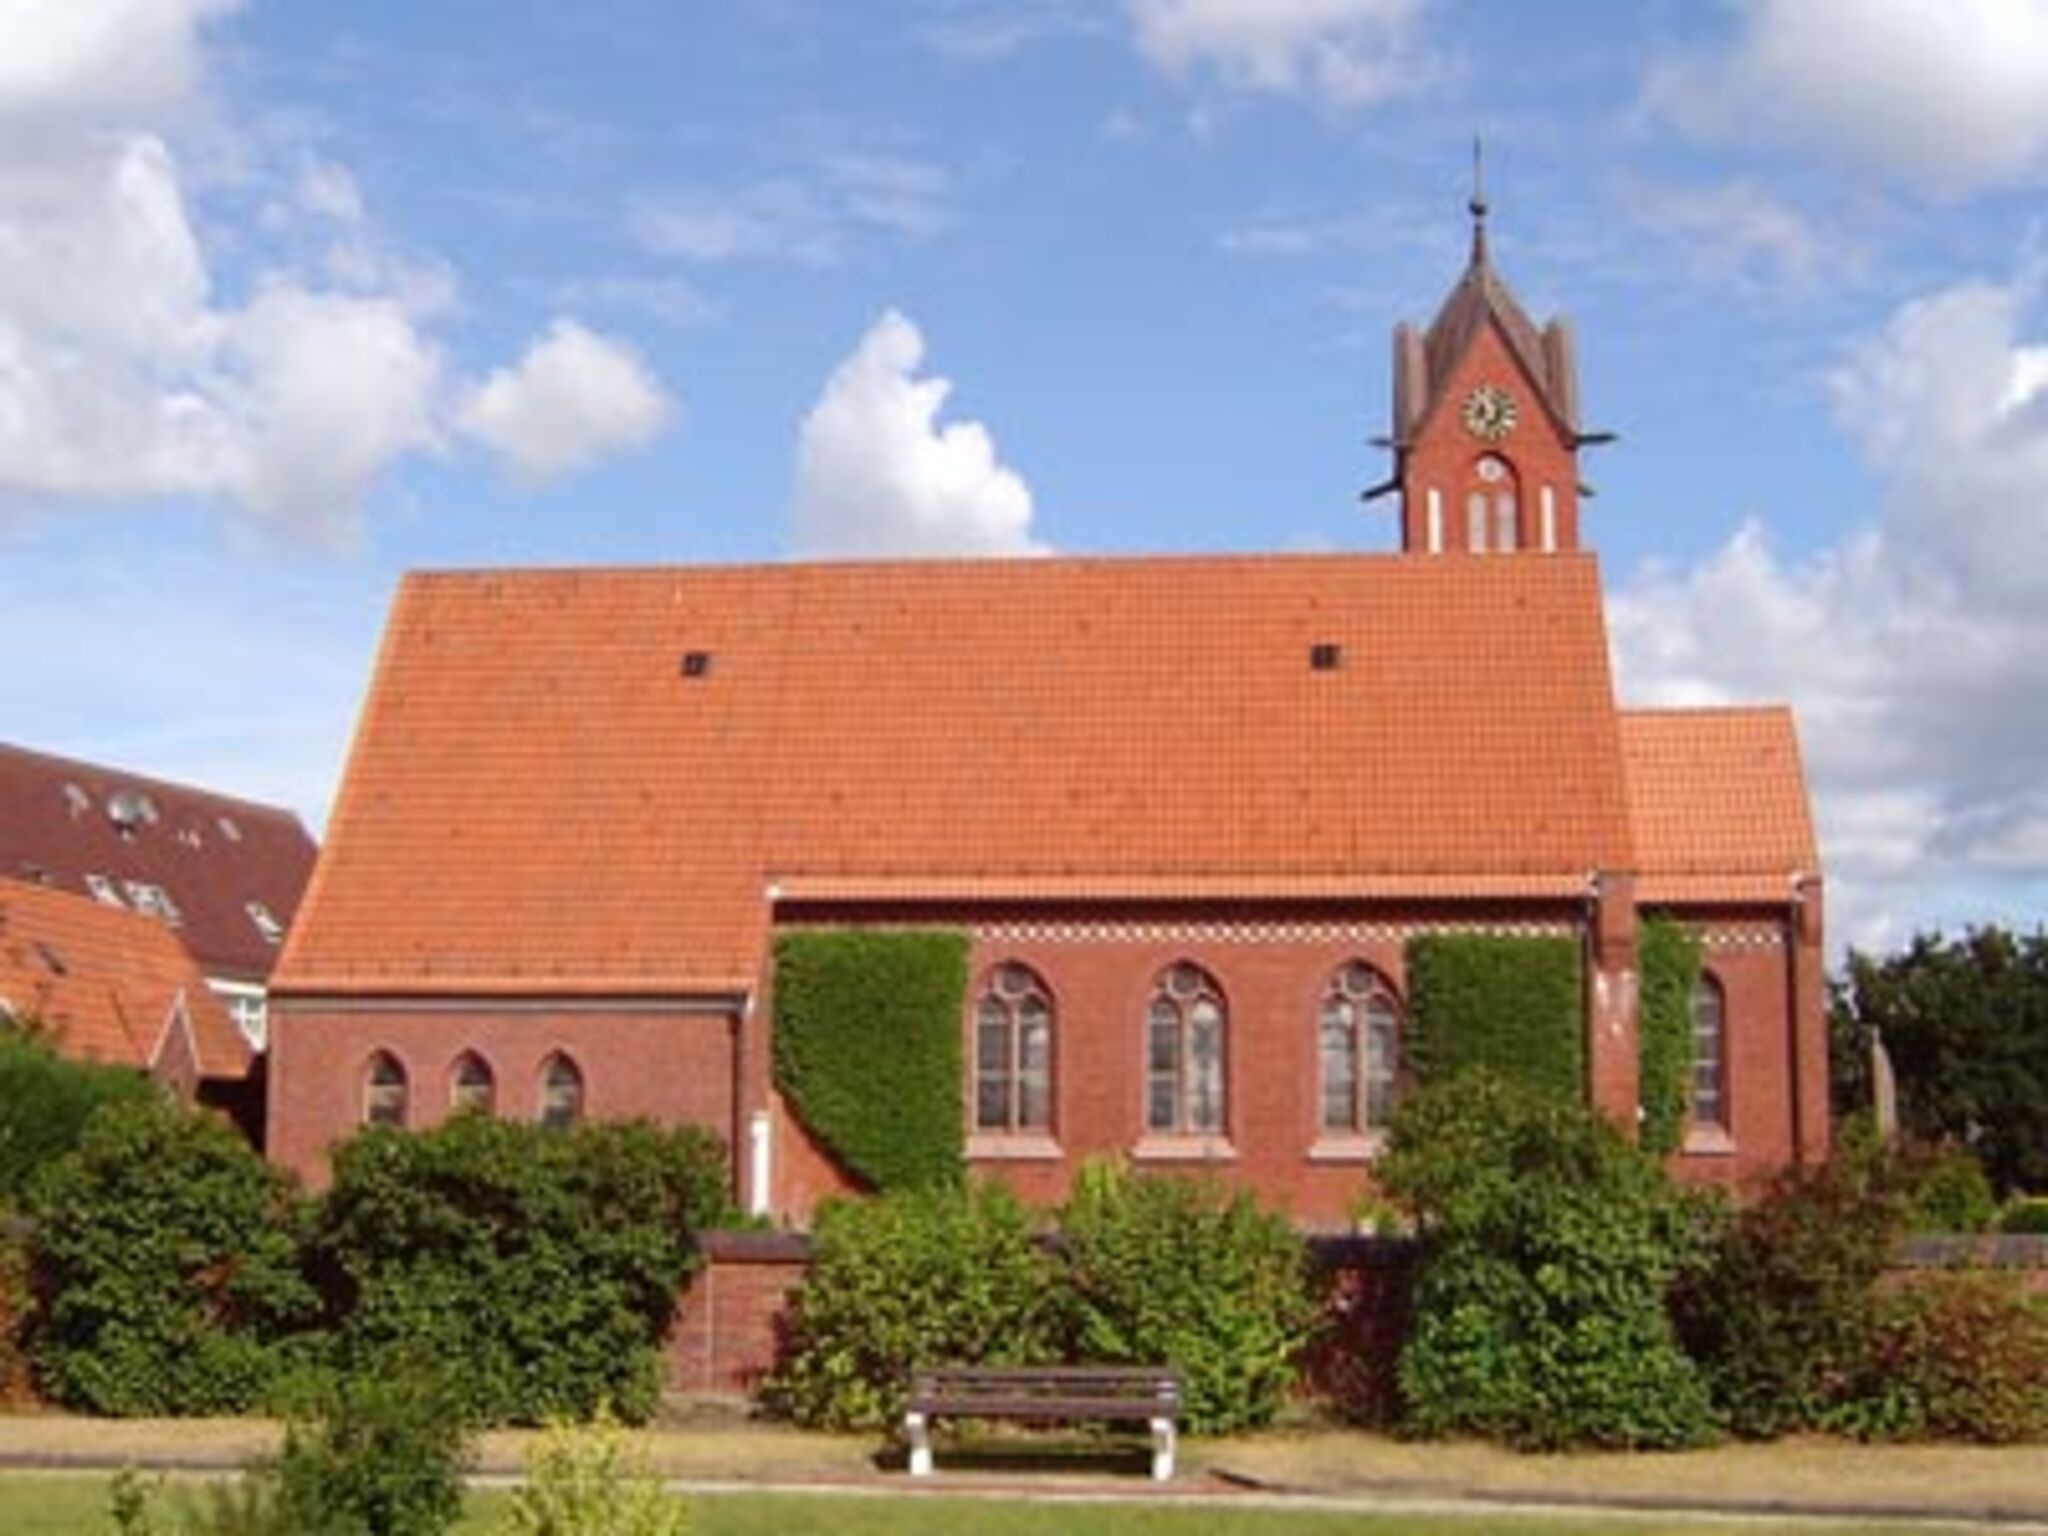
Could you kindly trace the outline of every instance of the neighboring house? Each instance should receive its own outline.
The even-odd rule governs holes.
[[[1150,1167],[1213,1167],[1321,1226],[1341,1224],[1362,1190],[1399,1083],[1407,940],[1438,931],[1570,935],[1585,954],[1588,1095],[1630,1125],[1637,1106],[1637,932],[1645,913],[1675,914],[1703,939],[1690,1128],[1675,1164],[1685,1176],[1735,1182],[1826,1153],[1820,873],[1792,723],[1784,709],[1624,711],[1614,698],[1598,568],[1578,542],[1580,420],[1568,334],[1532,326],[1489,263],[1480,224],[1470,266],[1427,332],[1397,331],[1394,447],[1402,553],[416,573],[400,588],[307,904],[276,974],[268,1104],[272,1156],[319,1179],[328,1146],[368,1120],[424,1127],[466,1104],[525,1119],[642,1114],[711,1125],[734,1146],[738,1190],[751,1209],[795,1220],[843,1180],[771,1086],[769,953],[776,932],[806,925],[949,925],[971,936],[972,982],[962,1019],[970,1163],[1038,1199],[1058,1196],[1081,1158],[1108,1152]]]
[[[287,810],[0,743],[0,876],[83,895],[108,907],[142,914],[174,933],[253,1048],[265,1045],[266,985],[313,865],[317,848],[296,815]]]
[[[0,879],[0,1021],[43,1029],[62,1053],[77,1059],[131,1067],[148,1073],[182,1097],[239,1112],[255,1056],[177,938],[158,921],[80,896],[17,880]]]

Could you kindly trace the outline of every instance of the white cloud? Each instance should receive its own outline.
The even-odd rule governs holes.
[[[1840,241],[1824,241],[1804,213],[1748,178],[1701,185],[1660,184],[1632,181],[1620,188],[1621,204],[1635,222],[1661,238],[1685,269],[1708,281],[1754,291],[1803,291],[1821,276],[1839,279],[1845,265],[1858,265],[1858,257]]]
[[[840,261],[858,238],[873,234],[921,242],[942,233],[950,221],[951,178],[939,166],[899,155],[838,150],[825,155],[803,174],[772,177],[738,188],[685,190],[643,197],[630,215],[630,229],[641,246],[652,253],[707,264],[766,258],[822,267]]]
[[[1852,351],[1832,381],[1837,413],[1887,487],[1881,514],[1858,532],[1800,564],[1780,561],[1752,522],[1711,558],[1688,570],[1645,569],[1621,587],[1612,606],[1614,639],[1625,692],[1646,702],[1697,702],[1783,697],[1796,705],[1817,796],[1825,858],[1844,898],[1837,933],[1864,944],[1895,941],[1903,924],[1927,914],[2027,917],[1994,907],[2002,901],[2038,911],[2048,886],[2048,671],[2039,660],[2048,653],[2048,350],[2026,339],[2038,292],[2031,276],[2011,285],[1963,284],[1901,307],[1880,333]]]
[[[366,498],[393,463],[444,441],[456,393],[430,322],[453,307],[456,281],[444,263],[403,253],[380,230],[347,167],[304,153],[289,172],[264,163],[253,140],[244,175],[280,189],[245,225],[210,225],[197,215],[173,134],[200,102],[206,21],[234,9],[230,0],[18,0],[0,9],[0,506],[85,500],[128,501],[194,498],[226,504],[276,536],[336,546],[356,536]],[[556,473],[644,434],[651,386],[636,362],[585,332],[559,327],[513,372],[483,386],[481,426],[529,474]],[[222,293],[199,230],[212,227],[258,275],[244,293]],[[534,424],[537,397],[553,417]]]
[[[674,408],[657,380],[633,351],[570,320],[558,319],[515,365],[495,372],[472,390],[459,415],[460,428],[501,455],[520,479],[533,484],[560,476],[613,453],[641,445],[660,432]]]
[[[1819,147],[1926,190],[1951,194],[2039,177],[2048,166],[2048,7],[2035,0],[1740,0],[1738,33],[1725,50],[1666,60],[1651,72],[1647,90],[1648,105],[1694,135],[1715,140],[1762,136]]]
[[[1414,84],[1422,64],[1412,46],[1412,29],[1422,0],[1126,0],[1141,52],[1159,69],[1179,80],[1207,70],[1226,88],[1314,98],[1336,108],[1355,108],[1396,95]]]
[[[943,378],[920,375],[925,341],[912,321],[893,310],[883,314],[831,376],[801,428],[792,521],[798,552],[820,556],[1023,555],[1045,552],[1031,534],[1032,497],[1022,477],[1001,462],[989,431],[979,421],[938,422],[952,384]]]
[[[0,8],[0,121],[14,127],[135,129],[151,125],[189,105],[201,75],[201,32],[206,22],[239,8],[240,0],[10,0]]]

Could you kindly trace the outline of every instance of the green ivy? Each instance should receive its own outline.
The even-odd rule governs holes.
[[[1667,1155],[1679,1149],[1685,1127],[1692,1052],[1691,998],[1702,967],[1699,941],[1689,930],[1669,918],[1655,917],[1643,923],[1638,943],[1641,981],[1639,1037],[1640,1146],[1654,1155]]]
[[[1565,1103],[1584,1099],[1583,1001],[1579,947],[1569,938],[1444,934],[1419,936],[1408,943],[1407,962],[1410,993],[1408,1059],[1424,1082],[1445,1080],[1481,1068]]]
[[[967,984],[968,940],[954,932],[849,930],[787,933],[777,939],[775,958],[775,1016],[773,1055],[776,1084],[807,1127],[854,1176],[873,1189],[886,1191],[957,1182],[963,1171],[961,1019]]]

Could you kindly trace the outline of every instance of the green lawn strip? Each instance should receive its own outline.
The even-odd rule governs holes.
[[[1472,1515],[1390,1514],[1257,1508],[1223,1502],[1197,1507],[1025,1498],[971,1499],[929,1494],[895,1493],[873,1496],[794,1494],[694,1495],[692,1536],[950,1536],[969,1530],[980,1536],[1340,1536],[1470,1536],[1506,1528],[1542,1536],[1688,1536],[1728,1526],[1673,1518],[1642,1520],[1537,1517],[1496,1510]],[[107,1536],[113,1529],[107,1513],[107,1477],[66,1474],[0,1474],[0,1530],[11,1536]],[[473,1497],[457,1536],[481,1536],[501,1495],[487,1491]],[[1739,1526],[1751,1536],[1830,1529],[1813,1523],[1756,1521]]]

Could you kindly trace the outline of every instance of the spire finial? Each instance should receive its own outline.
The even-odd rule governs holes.
[[[1472,193],[1468,206],[1473,219],[1472,261],[1474,265],[1483,264],[1487,258],[1485,222],[1488,210],[1484,186],[1483,143],[1476,132],[1473,141],[1473,170]]]

